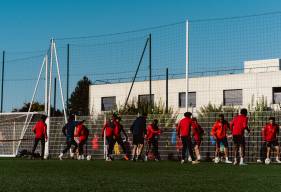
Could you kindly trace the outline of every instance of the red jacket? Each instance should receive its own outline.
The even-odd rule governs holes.
[[[161,131],[159,129],[157,130],[153,129],[153,125],[151,124],[150,123],[147,127],[147,138],[148,140],[153,138],[154,137],[158,135],[160,135]]]
[[[232,135],[235,136],[243,136],[244,134],[245,129],[248,129],[248,118],[244,115],[239,115],[235,117],[234,117],[230,124],[230,128],[232,132]]]
[[[114,121],[115,126],[113,130],[113,133],[115,137],[120,137],[122,128],[122,125],[118,122]]]
[[[264,128],[263,127],[262,132],[263,140],[268,142],[272,141],[277,140],[277,136],[279,133],[279,125],[275,124],[271,124],[270,123],[266,124]]]
[[[76,131],[74,135],[75,137],[79,137],[79,141],[81,142],[87,140],[89,135],[89,131],[88,130],[85,126],[86,125],[80,124],[79,123],[76,127]]]
[[[107,137],[112,137],[114,133],[114,129],[116,125],[116,122],[114,121],[109,120],[111,121],[106,122],[104,126],[103,127],[102,132],[102,136],[104,136],[104,131],[106,136]]]
[[[216,121],[212,128],[211,133],[211,135],[215,137],[219,140],[221,140],[227,137],[227,130],[229,129],[229,125],[227,121],[224,121],[224,123],[221,122],[221,120],[217,120],[219,121]]]
[[[199,141],[201,140],[201,136],[204,134],[204,130],[202,128],[198,123],[198,122],[193,121],[192,124],[192,129],[193,137],[195,141]]]
[[[184,137],[190,137],[191,128],[192,124],[192,122],[191,118],[187,117],[184,117],[179,123],[177,128],[177,132],[179,136]]]
[[[32,129],[32,130],[35,134],[35,138],[38,139],[45,137],[46,140],[47,138],[47,127],[46,123],[41,120],[39,120]]]

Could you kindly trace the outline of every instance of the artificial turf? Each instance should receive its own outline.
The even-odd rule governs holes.
[[[107,162],[99,160],[86,161],[68,160],[61,161],[55,160],[42,161],[38,160],[22,160],[0,159],[0,192],[13,191],[40,192],[49,191],[47,192],[87,191],[183,191],[207,191],[226,192],[235,191],[239,192],[244,191],[281,191],[281,166],[275,165],[260,165],[254,164],[242,167],[224,164],[202,163],[197,165],[185,164],[182,165],[178,162],[169,161],[153,162],[145,162],[119,161]]]

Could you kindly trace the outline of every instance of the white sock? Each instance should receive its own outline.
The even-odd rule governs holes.
[[[228,157],[226,155],[225,160],[228,161]]]

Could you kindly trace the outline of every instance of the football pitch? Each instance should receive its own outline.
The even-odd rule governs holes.
[[[196,165],[192,165],[188,163],[182,165],[178,162],[169,161],[153,162],[133,162],[119,161],[107,162],[99,160],[86,161],[68,160],[61,161],[55,160],[42,161],[36,160],[0,159],[0,192],[13,191],[27,191],[41,192],[46,191],[50,192],[83,191],[175,191],[212,191],[221,192],[238,191],[236,192],[247,191],[280,191],[281,187],[281,166],[275,165],[260,165],[254,164],[242,167],[223,164],[203,163]]]

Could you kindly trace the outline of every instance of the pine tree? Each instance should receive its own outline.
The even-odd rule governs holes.
[[[70,113],[74,113],[79,115],[83,115],[85,116],[89,115],[89,87],[92,83],[91,80],[88,79],[88,77],[84,76],[82,79],[77,82],[77,85],[75,89],[72,93],[67,103],[68,105],[68,109]]]

